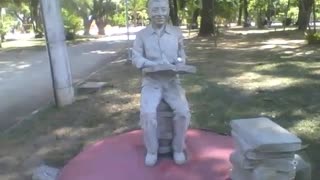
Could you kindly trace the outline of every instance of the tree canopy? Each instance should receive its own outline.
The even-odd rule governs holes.
[[[257,27],[262,28],[274,21],[282,22],[284,26],[295,25],[301,30],[308,30],[311,21],[315,20],[320,16],[320,12],[319,8],[320,0],[168,0],[171,8],[170,14],[172,25],[186,25],[191,28],[198,28],[200,22],[199,35],[205,36],[209,36],[213,34],[217,24],[221,24],[226,25],[232,22],[236,22],[245,27],[251,26],[254,21]],[[106,25],[113,25],[124,26],[126,22],[125,4],[125,0],[59,0],[62,7],[62,13],[65,25],[66,31],[73,34],[82,29],[85,35],[89,35],[93,22],[97,26],[99,34],[104,35]],[[0,31],[3,37],[6,32],[13,28],[17,28],[24,32],[28,32],[33,31],[38,37],[42,37],[43,33],[43,29],[41,19],[40,0],[0,0],[0,10],[7,12],[0,14],[3,18],[0,22]],[[134,26],[145,25],[148,20],[146,8],[147,0],[128,0],[128,13],[129,25]]]

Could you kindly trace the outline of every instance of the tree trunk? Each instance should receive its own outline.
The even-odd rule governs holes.
[[[107,23],[106,24],[106,20],[98,18],[97,20],[96,18],[96,24],[98,28],[98,35],[105,35],[105,29],[104,29]]]
[[[42,38],[43,36],[43,31],[41,18],[40,13],[40,4],[39,0],[31,0],[30,3],[30,9],[32,21],[34,31],[36,35],[36,37],[38,37]]]
[[[312,12],[313,0],[299,0],[299,6],[298,23],[298,29],[301,30],[306,30],[308,26],[309,25],[311,12]]]
[[[175,26],[179,26],[179,19],[177,13],[178,13],[178,9],[177,0],[169,0],[170,10],[170,14],[169,14],[173,25]]]
[[[82,20],[83,18],[84,33],[84,35],[90,35],[90,30],[93,20],[93,18],[89,19],[87,16],[83,16]]]
[[[133,14],[133,21],[135,28],[137,26],[138,22],[138,15],[137,11],[134,11]]]
[[[285,13],[285,20],[284,18],[283,25],[285,31],[286,26],[289,25],[288,20],[288,13],[290,6],[291,3],[290,0],[288,0],[287,7]]]
[[[316,33],[316,2],[317,1],[313,0],[313,11],[312,9],[313,13],[313,21],[314,33]]]
[[[195,9],[192,15],[191,29],[198,29],[198,17],[200,13],[200,9],[198,8],[196,9]]]
[[[88,20],[87,22],[84,22],[84,31],[83,35],[90,35],[91,22],[90,24]]]
[[[243,6],[242,0],[239,0],[239,9],[238,20],[237,25],[240,26],[242,22],[242,18]]]
[[[251,25],[249,20],[248,7],[248,0],[243,0],[244,14],[244,22],[243,26],[246,27],[252,26]]]
[[[258,13],[256,21],[256,24],[258,28],[259,29],[263,29],[264,28],[262,16],[262,10],[260,9],[259,8]]]
[[[213,15],[213,0],[202,0],[201,20],[200,28],[198,36],[211,36],[214,32]]]

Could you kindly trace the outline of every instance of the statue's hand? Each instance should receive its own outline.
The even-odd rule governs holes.
[[[159,64],[153,61],[146,61],[144,64],[143,68],[144,68],[152,67],[157,65]]]
[[[174,64],[176,65],[180,65],[183,64],[181,65],[185,64],[185,62],[182,58],[178,57],[175,61]]]
[[[169,65],[172,64],[167,61],[160,61],[156,63],[159,65]]]

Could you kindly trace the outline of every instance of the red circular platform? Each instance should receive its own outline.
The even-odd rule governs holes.
[[[109,137],[95,144],[88,147],[68,163],[62,170],[58,180],[224,180],[228,179],[231,166],[229,160],[229,156],[233,150],[232,140],[230,136],[222,136],[211,132],[192,129],[188,130],[186,143],[187,143],[188,162],[182,166],[175,165],[172,159],[168,157],[159,157],[158,163],[153,167],[145,167],[144,160],[145,150],[142,139],[142,132],[137,130],[115,136]]]

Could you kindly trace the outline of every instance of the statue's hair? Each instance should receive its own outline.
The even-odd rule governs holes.
[[[148,8],[149,9],[152,3],[155,2],[166,2],[166,3],[168,6],[169,8],[169,1],[167,0],[148,0],[147,6]]]

